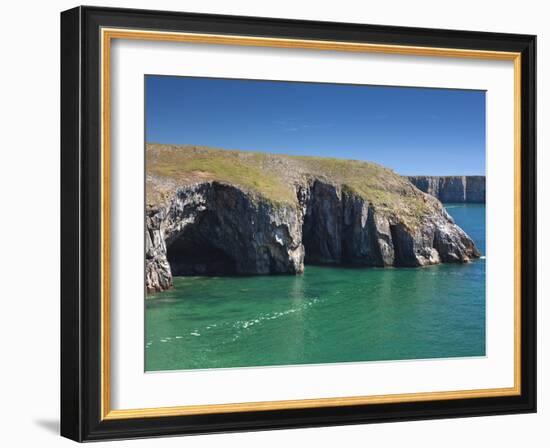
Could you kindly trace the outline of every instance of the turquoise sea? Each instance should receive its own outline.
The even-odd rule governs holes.
[[[297,276],[207,277],[176,277],[173,290],[159,294],[145,303],[145,358],[147,371],[303,364],[480,356],[485,355],[485,257],[467,265],[442,265],[419,268],[357,268],[306,266],[305,274]],[[473,238],[481,252],[485,255],[485,204],[444,204],[457,223]]]

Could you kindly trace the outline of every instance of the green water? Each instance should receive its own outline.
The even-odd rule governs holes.
[[[481,356],[485,355],[485,259],[464,265],[441,265],[422,268],[351,268],[306,266],[305,274],[298,276],[203,277],[179,277],[174,279],[174,289],[160,294],[146,302],[146,371],[257,366],[450,357]],[[474,204],[445,204],[448,210],[458,224],[473,238],[481,252],[485,254],[485,206]]]

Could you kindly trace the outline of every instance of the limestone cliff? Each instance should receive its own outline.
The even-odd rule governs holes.
[[[422,191],[431,195],[443,202],[470,203],[485,203],[485,176],[407,176],[407,179],[411,181],[414,185]]]
[[[146,288],[149,293],[168,289],[172,284],[172,277],[179,275],[223,275],[298,274],[304,271],[304,263],[350,264],[366,266],[421,266],[446,262],[465,262],[480,256],[473,241],[456,225],[437,199],[420,191],[404,178],[385,168],[364,162],[226,151],[184,146],[147,145],[146,277]]]

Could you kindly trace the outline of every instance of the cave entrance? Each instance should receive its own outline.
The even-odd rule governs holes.
[[[189,276],[202,275],[215,276],[232,275],[236,274],[236,263],[234,259],[222,250],[217,247],[212,241],[211,235],[219,230],[212,227],[219,225],[218,220],[211,216],[206,216],[196,222],[185,227],[184,231],[168,242],[167,243],[167,257],[171,270],[173,276]]]

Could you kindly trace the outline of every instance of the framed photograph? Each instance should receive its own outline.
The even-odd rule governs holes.
[[[62,328],[61,434],[76,441],[536,412],[536,351],[535,36],[88,7],[80,7],[61,13]]]

